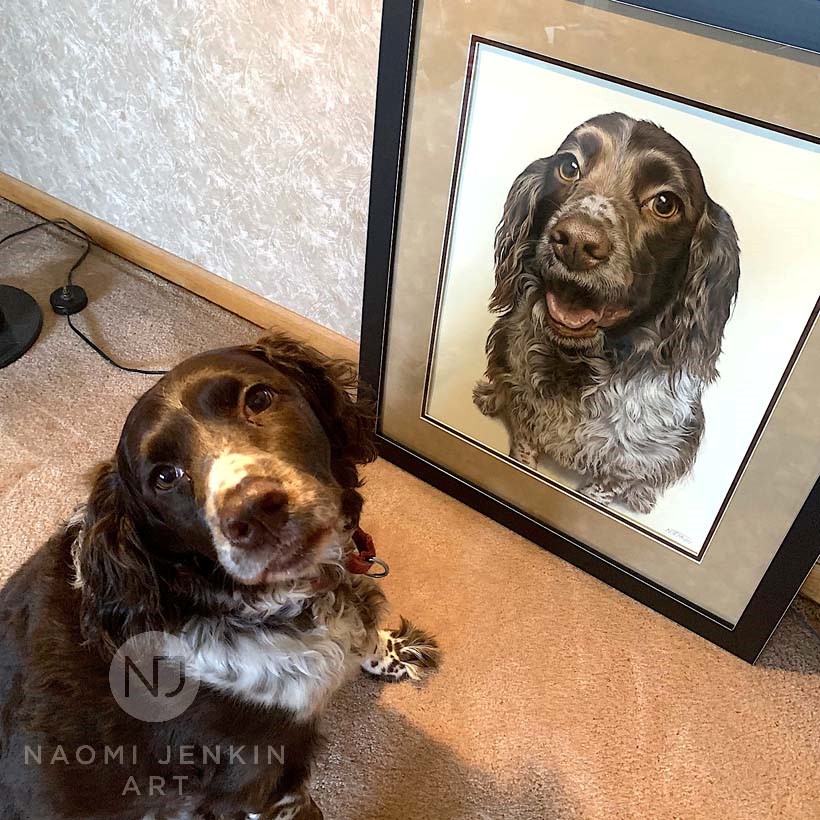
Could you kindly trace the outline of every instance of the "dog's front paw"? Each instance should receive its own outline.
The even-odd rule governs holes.
[[[579,492],[592,501],[604,506],[608,506],[615,502],[621,502],[633,512],[645,514],[651,512],[655,505],[657,498],[657,491],[646,484],[634,484],[625,486],[621,484],[614,484],[603,481],[593,481],[580,488]]]
[[[489,380],[481,380],[476,383],[473,390],[473,402],[484,415],[490,416],[494,416],[498,415],[501,409],[499,398],[495,387]]]
[[[370,675],[386,681],[397,682],[407,679],[418,681],[428,672],[437,668],[440,660],[440,650],[435,639],[402,617],[399,630],[379,630],[377,647],[374,653],[362,662],[362,668]]]
[[[510,457],[516,461],[534,470],[537,468],[540,453],[537,446],[526,440],[513,436],[510,452]]]
[[[614,489],[601,482],[593,481],[581,487],[579,492],[593,502],[606,506],[610,505],[614,500],[616,493]]]
[[[622,496],[624,502],[627,507],[633,511],[638,513],[647,514],[653,510],[657,500],[657,490],[644,484],[635,484],[628,487],[623,491]]]

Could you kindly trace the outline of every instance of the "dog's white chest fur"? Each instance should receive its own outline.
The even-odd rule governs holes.
[[[667,374],[648,370],[627,378],[617,370],[600,384],[590,388],[578,404],[580,422],[574,433],[578,446],[577,467],[586,472],[594,472],[600,461],[610,465],[621,463],[626,474],[635,473],[646,476],[661,470],[668,459],[675,459],[679,454],[682,438],[691,426],[699,406],[700,394],[699,383],[684,375],[672,382]]]
[[[243,623],[232,616],[209,616],[192,620],[179,636],[191,651],[186,661],[186,672],[205,684],[243,700],[267,707],[279,707],[292,711],[297,719],[308,719],[321,709],[331,695],[355,670],[373,637],[369,637],[357,609],[337,600],[333,591],[314,598],[310,608],[315,624],[306,630],[285,624]]]
[[[550,355],[550,347],[536,340],[531,327],[512,340],[510,360],[514,378],[510,399],[515,425],[537,448],[566,467],[593,477],[608,476],[619,482],[638,477],[659,486],[669,483],[680,462],[687,457],[685,441],[699,435],[702,382],[684,373],[673,379],[667,371],[647,367],[639,372],[627,375],[622,368],[603,368],[597,376],[590,374],[587,383],[574,392],[555,392],[538,380],[538,374],[551,372],[538,361],[542,355]]]

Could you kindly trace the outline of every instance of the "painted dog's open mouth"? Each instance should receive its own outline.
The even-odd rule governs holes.
[[[561,296],[550,290],[546,295],[547,310],[549,323],[552,330],[561,335],[572,338],[592,338],[600,328],[608,328],[630,315],[630,309],[622,306],[591,306],[582,300],[574,300]]]

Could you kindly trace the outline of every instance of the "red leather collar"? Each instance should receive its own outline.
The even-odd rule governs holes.
[[[374,542],[371,536],[360,528],[356,528],[351,538],[354,549],[348,551],[346,558],[346,568],[350,573],[355,574],[371,575],[371,577],[385,577],[389,572],[389,568],[383,560],[376,557],[376,551]],[[371,568],[375,564],[382,567],[382,571],[377,573],[370,573]]]

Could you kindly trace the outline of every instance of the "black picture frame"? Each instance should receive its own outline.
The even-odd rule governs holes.
[[[820,53],[820,0],[779,0],[775,5],[768,0],[667,0],[614,0],[620,3],[707,25],[716,28],[739,33],[813,52]]]
[[[590,547],[538,521],[468,481],[435,464],[377,431],[377,442],[381,456],[569,562],[746,661],[754,663],[814,565],[820,551],[820,480],[813,488],[738,622],[733,627],[716,619],[714,615],[628,569]],[[360,376],[366,391],[374,393],[379,413],[383,381],[384,351],[388,326],[395,239],[401,192],[406,117],[411,97],[412,65],[419,0],[384,0],[378,74],[361,333]]]

